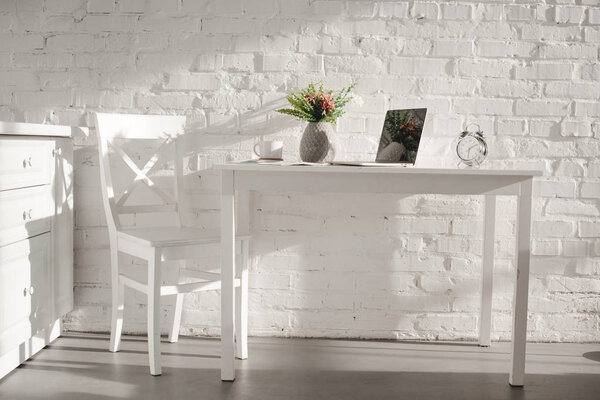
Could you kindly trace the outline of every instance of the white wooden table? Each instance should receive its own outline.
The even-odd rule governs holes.
[[[493,261],[494,247],[495,209],[497,195],[513,195],[518,197],[516,240],[517,263],[515,277],[515,288],[513,304],[512,355],[509,382],[511,386],[522,386],[524,382],[530,253],[530,239],[533,177],[542,175],[540,171],[518,171],[471,169],[438,169],[382,167],[306,166],[285,166],[234,163],[216,166],[221,172],[221,218],[222,330],[221,379],[225,381],[235,380],[234,305],[235,244],[236,215],[235,192],[263,191],[326,193],[387,193],[410,194],[485,195],[484,242],[483,253],[481,312],[479,331],[479,344],[489,347],[490,339]],[[247,216],[241,224],[238,220],[239,230],[247,229]],[[246,358],[238,348],[238,358]],[[247,330],[247,326],[238,326],[237,329]]]

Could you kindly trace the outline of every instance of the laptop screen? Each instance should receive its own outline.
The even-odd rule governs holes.
[[[414,164],[415,162],[421,138],[427,110],[426,108],[414,109],[388,110],[386,114],[375,162],[396,163],[409,163]]]

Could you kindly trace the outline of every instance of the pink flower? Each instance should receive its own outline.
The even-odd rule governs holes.
[[[324,115],[330,114],[332,112],[335,105],[333,101],[323,101],[322,104],[323,111]]]
[[[321,104],[322,114],[326,116],[332,113],[333,110],[335,106],[335,103],[332,98],[331,94],[329,94],[319,93],[318,97]]]
[[[331,94],[326,94],[320,93],[319,96],[320,100],[325,101],[330,101],[331,99]]]

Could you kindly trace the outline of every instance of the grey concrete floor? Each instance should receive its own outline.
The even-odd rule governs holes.
[[[489,348],[480,348],[473,344],[460,343],[456,344],[329,340],[250,338],[250,359],[237,362],[237,380],[232,383],[220,381],[219,340],[183,338],[176,344],[162,343],[163,376],[153,377],[149,374],[145,337],[125,337],[120,353],[108,353],[108,336],[87,334],[61,337],[33,358],[0,381],[0,400],[30,400],[183,399],[285,399],[289,400],[304,399],[462,399],[569,399],[600,399],[600,344],[528,344],[526,387],[512,388],[508,386],[509,343],[495,343]]]

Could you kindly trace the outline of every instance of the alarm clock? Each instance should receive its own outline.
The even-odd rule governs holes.
[[[463,165],[467,167],[479,167],[486,157],[488,152],[488,147],[482,131],[478,124],[469,124],[463,133],[461,131],[456,147],[456,151],[457,155],[460,160],[458,164],[459,168]],[[476,126],[477,130],[469,130],[469,126]]]

